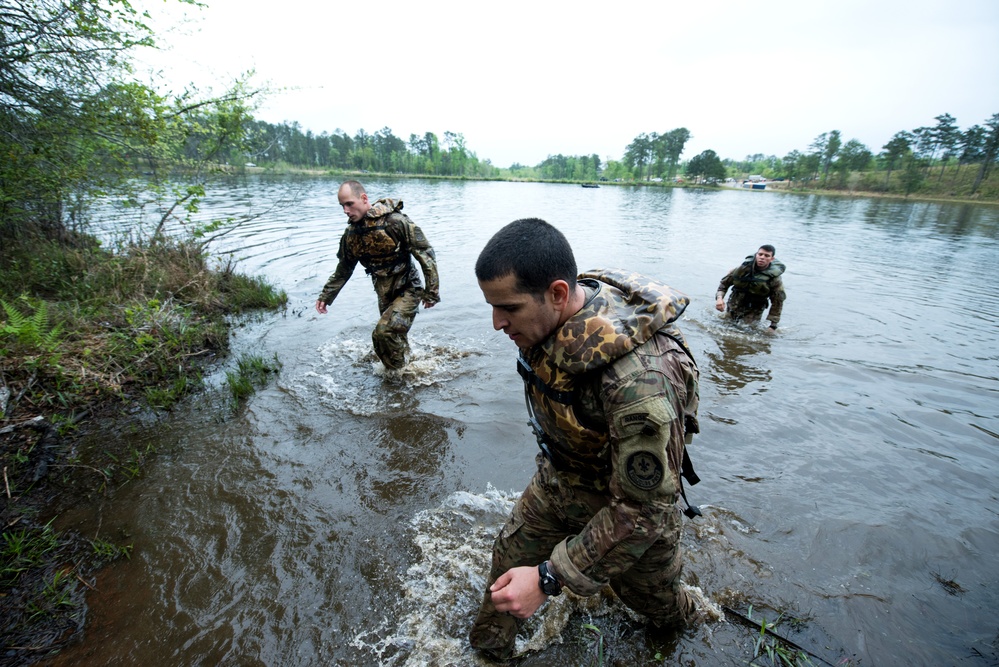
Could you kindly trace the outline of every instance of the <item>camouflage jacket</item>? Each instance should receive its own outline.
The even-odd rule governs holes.
[[[522,354],[521,372],[533,413],[561,483],[607,497],[607,502],[580,533],[564,540],[552,554],[553,564],[570,589],[583,596],[597,591],[613,573],[601,559],[614,551],[615,567],[627,570],[629,553],[637,560],[661,533],[679,492],[679,475],[687,436],[697,431],[698,371],[675,322],[688,304],[688,297],[639,275],[609,270],[581,274],[579,283],[592,293],[583,308],[543,343]]]
[[[403,202],[390,199],[382,199],[375,202],[359,222],[349,224],[341,238],[337,256],[339,261],[335,271],[323,287],[319,299],[330,305],[350,278],[358,262],[371,277],[379,302],[379,310],[384,310],[399,294],[408,289],[422,290],[423,286],[419,274],[410,257],[415,257],[421,267],[427,284],[421,298],[434,302],[439,302],[439,282],[435,254],[421,229],[402,213]]]
[[[717,289],[716,298],[723,299],[730,286],[735,291],[743,292],[749,300],[759,302],[764,306],[769,299],[770,307],[767,317],[772,323],[777,324],[780,319],[783,303],[786,298],[781,276],[786,270],[785,264],[774,258],[767,268],[761,271],[756,269],[754,256],[748,256],[744,262],[723,277]]]

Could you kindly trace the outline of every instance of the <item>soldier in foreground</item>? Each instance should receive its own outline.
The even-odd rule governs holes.
[[[725,295],[730,286],[732,290],[728,303],[728,316],[736,321],[759,322],[769,302],[770,308],[766,318],[770,321],[768,333],[776,331],[786,296],[781,278],[786,268],[784,264],[775,258],[775,248],[771,245],[762,245],[754,256],[750,256],[740,265],[732,270],[721,279],[716,296],[716,309],[721,312],[726,312]]]
[[[351,276],[359,261],[372,279],[381,316],[372,334],[373,349],[386,368],[397,369],[404,366],[409,348],[407,337],[421,301],[425,308],[430,308],[440,301],[438,275],[434,251],[421,230],[402,212],[403,202],[383,198],[370,205],[365,189],[357,180],[343,182],[338,191],[338,200],[348,218],[348,226],[341,238],[337,256],[339,261],[334,273],[327,281],[316,303],[316,311],[323,315]],[[424,288],[411,256],[419,262],[427,284]]]
[[[506,333],[520,349],[517,368],[525,383],[529,414],[540,448],[536,472],[495,541],[487,589],[469,638],[472,646],[501,661],[513,656],[518,619],[529,618],[549,596],[559,595],[563,587],[581,596],[595,595],[608,584],[625,604],[648,617],[657,626],[682,626],[693,617],[694,603],[680,586],[682,517],[676,503],[681,490],[680,469],[692,484],[697,480],[685,459],[685,443],[697,432],[698,370],[675,323],[689,301],[686,296],[640,275],[608,270],[577,275],[572,249],[560,231],[538,218],[511,222],[492,237],[478,258],[475,269],[480,288],[492,309],[493,327]]]

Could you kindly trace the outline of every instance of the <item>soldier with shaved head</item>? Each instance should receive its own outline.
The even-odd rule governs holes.
[[[420,228],[402,213],[403,202],[382,198],[371,205],[362,183],[351,179],[341,185],[338,192],[338,200],[348,219],[348,225],[340,240],[337,256],[339,261],[335,271],[323,288],[315,305],[317,313],[324,314],[351,276],[357,264],[361,264],[372,279],[381,315],[372,334],[373,347],[377,355],[387,369],[397,369],[406,365],[409,348],[407,335],[412,325],[421,301],[426,309],[440,302],[438,273],[434,251]],[[424,288],[412,257],[420,264],[427,284]]]
[[[506,660],[513,655],[519,619],[529,618],[549,596],[560,594],[563,587],[582,597],[597,594],[608,584],[623,602],[659,627],[681,627],[694,618],[694,604],[680,585],[682,516],[676,501],[683,492],[680,477],[697,482],[684,447],[697,431],[698,369],[676,324],[689,298],[663,284],[637,274],[608,269],[577,274],[573,253],[565,237],[553,226],[537,218],[511,222],[494,235],[479,255],[475,270],[479,285],[492,311],[493,327],[509,336],[519,349],[518,371],[523,379],[530,421],[540,446],[535,473],[494,543],[492,565],[482,603],[470,634],[471,644],[494,659]],[[687,506],[686,514],[697,515],[697,509]]]

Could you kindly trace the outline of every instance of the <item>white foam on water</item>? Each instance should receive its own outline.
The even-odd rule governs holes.
[[[467,369],[463,368],[464,359],[480,353],[470,349],[462,349],[454,343],[446,344],[410,339],[411,348],[407,365],[400,369],[387,369],[378,361],[375,366],[375,373],[389,380],[396,380],[407,386],[427,386],[445,383],[459,376]]]
[[[491,664],[470,647],[467,637],[485,589],[494,537],[508,517],[520,493],[502,492],[490,486],[481,494],[455,492],[437,508],[419,512],[411,521],[412,539],[419,552],[418,560],[407,570],[402,585],[401,618],[394,629],[383,628],[354,638],[354,645],[367,650],[383,664],[408,667]],[[524,622],[516,640],[515,655],[539,651],[575,635],[570,626],[573,615],[581,612],[591,618],[615,612],[626,614],[637,620],[637,616],[618,602],[608,587],[605,594],[581,598],[567,591],[564,595],[550,599],[533,617]]]
[[[428,333],[410,339],[411,351],[407,365],[400,369],[387,369],[375,356],[369,337],[346,336],[324,342],[317,348],[318,359],[313,368],[287,383],[286,387],[305,402],[311,404],[317,400],[328,407],[360,416],[368,416],[398,408],[400,391],[405,395],[412,395],[405,390],[436,386],[441,387],[464,375],[475,372],[474,366],[467,363],[469,358],[480,355],[481,346],[472,341],[446,340]]]

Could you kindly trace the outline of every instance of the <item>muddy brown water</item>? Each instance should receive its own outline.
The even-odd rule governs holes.
[[[702,372],[701,433],[690,451],[703,482],[689,491],[705,516],[685,524],[685,578],[713,603],[773,620],[781,611],[804,621],[778,629],[833,665],[845,657],[861,665],[995,665],[998,659],[999,331],[999,207],[731,191],[702,191],[399,179],[367,182],[372,195],[398,197],[437,249],[444,301],[418,316],[411,336],[415,360],[402,374],[386,374],[371,355],[369,335],[377,315],[371,283],[359,269],[326,317],[311,307],[334,262],[343,222],[332,181],[249,180],[210,192],[204,215],[224,215],[250,203],[257,212],[294,190],[298,204],[269,213],[213,244],[216,253],[234,252],[246,272],[263,274],[290,295],[288,312],[254,319],[235,330],[234,352],[278,356],[283,366],[277,378],[233,413],[220,396],[225,367],[208,378],[208,390],[144,429],[112,435],[159,452],[142,477],[95,505],[79,507],[59,518],[62,527],[134,546],[134,555],[104,571],[90,595],[85,639],[51,664],[428,665],[480,664],[464,640],[486,574],[490,539],[531,474],[536,446],[528,430],[512,344],[495,331],[471,271],[478,252],[494,230],[517,217],[542,217],[561,228],[575,248],[579,268],[622,267],[660,278],[693,298],[681,322]],[[613,600],[587,604],[562,597],[525,630],[523,664],[583,665],[595,659],[593,623],[603,635],[608,664],[650,664],[656,653],[684,665],[744,665],[752,656],[754,631],[727,617],[671,637],[655,637]],[[773,338],[726,324],[712,307],[719,278],[763,243],[773,243],[785,264],[788,296],[780,334]]]

